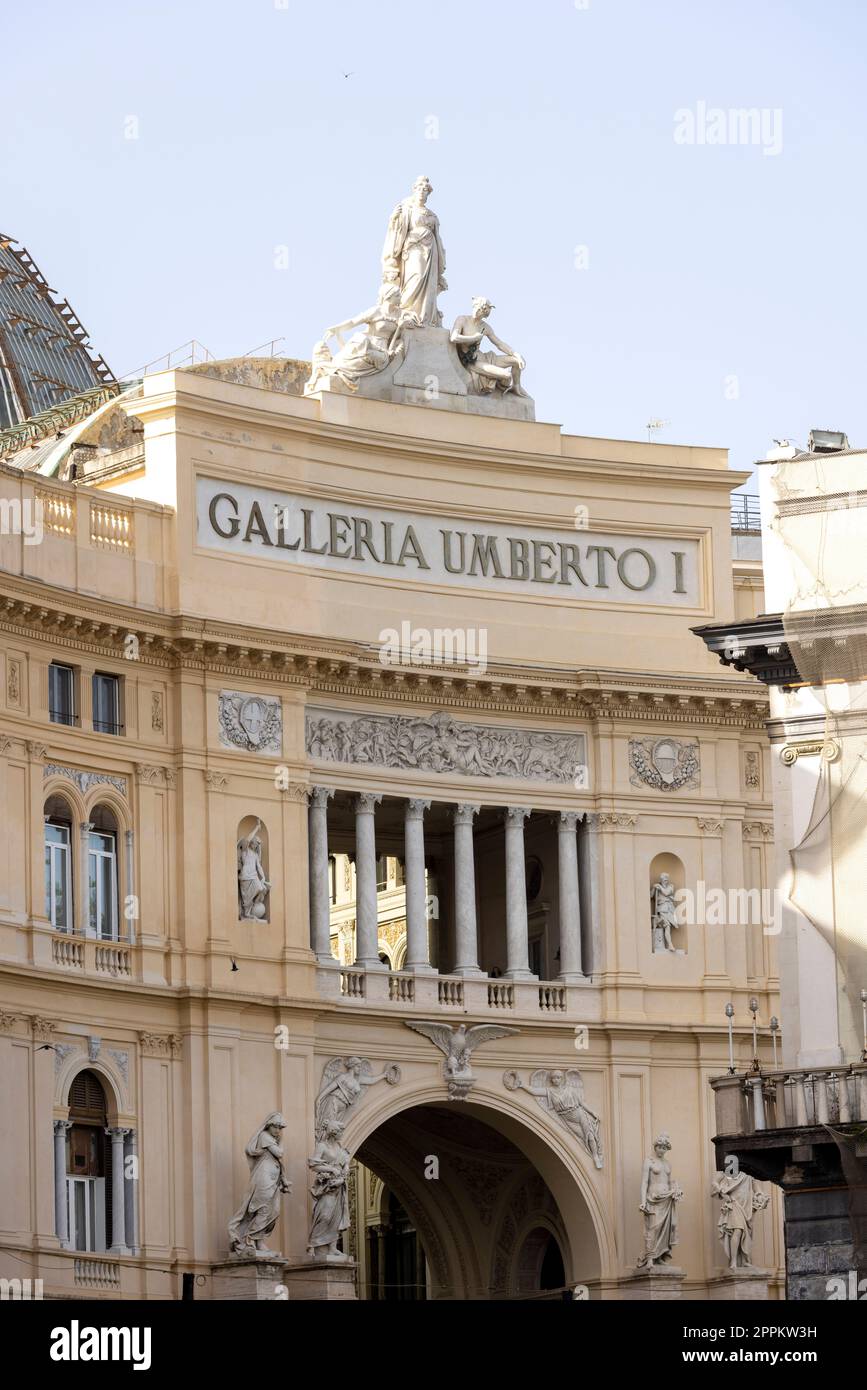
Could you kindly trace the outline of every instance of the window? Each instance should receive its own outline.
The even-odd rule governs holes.
[[[383,854],[377,856],[376,863],[377,890],[382,891],[386,890],[388,886],[388,856]]]
[[[95,673],[93,677],[93,728],[95,732],[114,734],[121,734],[123,730],[120,718],[120,682],[118,677],[102,673]]]
[[[72,667],[54,662],[49,665],[48,676],[48,695],[49,715],[52,722],[70,725],[76,723],[75,697],[75,673]]]
[[[329,892],[330,900],[332,904],[336,903],[337,897],[337,869],[335,856],[329,856],[328,865],[329,863]]]
[[[103,1252],[111,1245],[111,1149],[104,1131],[108,1122],[104,1091],[95,1073],[85,1071],[74,1077],[69,1096],[69,1114],[72,1124],[67,1136],[67,1192],[69,1241],[72,1250]]]
[[[118,940],[117,826],[113,816],[105,807],[97,807],[92,816],[93,828],[89,835],[88,858],[88,916],[90,933],[102,939]]]
[[[53,819],[45,819],[45,888],[46,900],[45,913],[55,930],[72,931],[71,855],[70,850],[71,825]]]

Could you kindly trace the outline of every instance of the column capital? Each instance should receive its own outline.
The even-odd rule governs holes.
[[[106,1126],[104,1130],[105,1134],[111,1137],[113,1142],[121,1142],[130,1131],[128,1127],[124,1126]]]
[[[431,800],[415,799],[408,799],[405,803],[405,820],[422,820],[425,811],[429,810],[431,805]]]
[[[578,822],[582,819],[582,813],[577,811],[559,811],[557,818],[557,828],[560,833],[568,833],[576,831]]]
[[[64,1133],[72,1127],[73,1121],[66,1119],[56,1119],[53,1121],[54,1131],[55,1135],[60,1135]]]
[[[321,786],[314,786],[309,790],[310,806],[319,809],[327,809],[327,801],[334,796],[335,792],[333,788]]]
[[[80,834],[82,838],[87,837],[94,828],[94,823],[86,821],[83,821],[79,823]]]
[[[382,793],[363,792],[358,794],[354,799],[353,804],[356,815],[373,815],[375,811],[375,807],[382,801]]]
[[[505,819],[508,824],[522,827],[525,821],[532,813],[532,807],[505,807]]]
[[[455,805],[452,811],[453,819],[455,825],[468,825],[472,826],[474,817],[478,814],[481,806],[463,803]]]

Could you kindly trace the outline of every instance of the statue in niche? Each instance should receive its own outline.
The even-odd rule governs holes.
[[[338,379],[352,392],[358,391],[358,380],[382,370],[401,349],[402,328],[398,315],[400,289],[398,285],[383,282],[376,304],[354,317],[326,329],[322,338],[313,348],[311,376],[305,386],[305,394],[311,394],[320,388],[323,380],[333,377]],[[367,325],[365,332],[355,334],[345,342],[343,335],[345,331]],[[327,342],[333,336],[339,344],[338,350],[333,356]]]
[[[266,1257],[277,1258],[277,1254],[263,1245],[264,1239],[274,1228],[280,1215],[280,1195],[291,1193],[291,1184],[286,1181],[282,1165],[283,1151],[281,1143],[282,1131],[287,1125],[280,1112],[272,1112],[250,1140],[245,1150],[250,1170],[250,1185],[243,1203],[228,1225],[230,1255],[240,1257]]]
[[[677,921],[676,888],[667,872],[662,872],[658,881],[651,886],[651,905],[653,944],[653,953],[669,952],[683,955],[683,950],[673,947],[671,932],[681,924]]]
[[[239,920],[261,921],[267,917],[267,899],[271,885],[266,877],[262,862],[262,841],[258,834],[262,823],[258,818],[249,836],[242,837],[238,842],[237,853],[239,902]]]
[[[673,1247],[677,1244],[677,1203],[683,1198],[683,1191],[673,1178],[667,1155],[671,1148],[669,1136],[662,1132],[654,1142],[654,1156],[645,1160],[643,1164],[640,1197],[640,1209],[644,1218],[644,1252],[637,1261],[638,1268],[650,1269],[671,1260]]]
[[[382,254],[382,274],[384,283],[397,287],[399,322],[412,327],[441,326],[442,315],[437,306],[437,295],[448,288],[445,278],[445,253],[440,234],[438,217],[426,205],[433,187],[426,175],[415,179],[411,194],[399,203],[391,214]]]
[[[487,316],[494,307],[485,297],[477,297],[472,300],[473,309],[471,314],[458,316],[451,331],[451,341],[456,345],[461,362],[471,376],[475,394],[484,395],[498,391],[523,396],[529,395],[521,386],[521,373],[526,365],[523,357],[497,337],[487,321]],[[479,351],[480,345],[485,337],[498,349],[499,353]]]
[[[401,1077],[400,1067],[393,1063],[377,1075],[373,1076],[371,1064],[368,1060],[351,1056],[331,1059],[324,1068],[318,1096],[315,1105],[315,1135],[318,1141],[324,1136],[329,1125],[337,1124],[342,1132],[349,1114],[365,1092],[366,1088],[383,1080],[390,1085],[397,1084]]]
[[[350,1153],[340,1142],[344,1127],[332,1118],[325,1122],[309,1166],[316,1175],[310,1191],[314,1199],[313,1216],[308,1243],[308,1253],[331,1262],[346,1262],[350,1257],[338,1251],[338,1241],[342,1231],[350,1226],[348,1195],[348,1184]]]
[[[765,1209],[769,1203],[769,1197],[760,1191],[754,1180],[747,1173],[739,1172],[733,1175],[718,1174],[712,1186],[712,1193],[720,1198],[721,1202],[718,1230],[731,1270],[754,1268],[751,1260],[754,1213]]]
[[[531,1075],[529,1084],[525,1084],[516,1071],[504,1073],[503,1082],[509,1090],[523,1089],[535,1097],[544,1110],[555,1116],[592,1157],[596,1168],[601,1170],[604,1162],[600,1129],[600,1118],[585,1104],[583,1079],[577,1069],[535,1070]]]

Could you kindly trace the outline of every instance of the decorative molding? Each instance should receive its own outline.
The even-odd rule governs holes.
[[[660,739],[646,738],[633,738],[629,740],[628,753],[631,770],[630,781],[635,787],[644,784],[656,790],[666,792],[698,786],[700,778],[699,745],[694,742],[688,743],[676,738],[665,737]]]
[[[611,811],[589,812],[586,818],[589,824],[594,825],[601,829],[627,830],[634,828],[638,820],[638,814]]]
[[[72,781],[84,795],[92,787],[98,785],[110,785],[126,798],[127,794],[127,778],[120,777],[102,773],[86,772],[66,766],[50,763],[45,765],[43,772],[44,779],[54,776],[59,776]]]
[[[46,744],[35,741],[27,741],[25,746],[28,754],[33,761],[42,762],[46,756],[48,751]]]
[[[40,1042],[52,1042],[54,1034],[56,1030],[56,1025],[53,1021],[41,1016],[33,1015],[30,1020],[33,1039]]]
[[[169,771],[160,765],[136,764],[136,774],[141,784],[151,785],[163,783],[168,786]]]
[[[182,1037],[177,1034],[161,1035],[140,1030],[138,1037],[142,1055],[151,1057],[175,1059],[181,1057],[182,1045]]]
[[[349,765],[364,765],[424,771],[429,774],[448,773],[472,777],[520,779],[572,785],[578,767],[586,766],[586,741],[584,735],[480,725],[460,721],[444,711],[428,716],[346,715],[335,712],[309,711],[306,720],[306,747],[310,758]]]
[[[61,1044],[54,1044],[54,1068],[56,1076],[60,1072],[65,1063],[68,1056],[77,1052],[78,1050],[77,1046],[72,1044]]]
[[[744,784],[747,789],[759,789],[761,784],[761,771],[759,753],[753,749],[744,753]]]
[[[767,840],[773,838],[774,828],[772,823],[761,821],[744,821],[742,828],[743,838],[748,839],[760,837]]]
[[[16,708],[20,706],[21,679],[21,664],[19,660],[9,658],[7,670],[7,705]]]
[[[90,1061],[95,1062],[98,1060],[101,1048],[101,1037],[94,1035],[87,1036],[88,1056]]]
[[[151,692],[151,723],[152,731],[159,732],[164,732],[164,717],[163,696],[162,692],[155,690]]]
[[[126,1085],[128,1083],[129,1053],[124,1050],[108,1048],[107,1051],[108,1055],[113,1059]]]
[[[228,784],[228,778],[223,774],[219,772],[211,770],[205,770],[204,775],[205,783],[209,790],[214,791],[221,791],[225,790]]]
[[[283,786],[278,787],[278,790],[285,795],[287,799],[301,803],[306,803],[311,792],[311,788],[310,784],[291,782]]]
[[[724,825],[723,821],[714,819],[708,819],[697,817],[697,825],[699,830],[706,835],[718,836],[722,834]]]
[[[29,1021],[29,1015],[14,1012],[10,1012],[0,1008],[0,1032],[10,1032],[17,1021]]]
[[[278,697],[224,690],[218,693],[218,718],[221,747],[236,748],[261,754],[282,755],[282,702]]]
[[[836,741],[819,739],[786,744],[780,752],[780,759],[784,765],[790,766],[797,762],[799,757],[808,757],[820,755],[823,760],[830,763],[836,761],[840,756],[840,746]]]

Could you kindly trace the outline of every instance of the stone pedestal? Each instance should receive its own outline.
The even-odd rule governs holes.
[[[722,1272],[708,1280],[709,1296],[712,1301],[767,1301],[769,1296],[768,1285],[769,1271],[748,1267],[739,1269]]]
[[[289,1300],[316,1300],[320,1301],[333,1300],[353,1301],[357,1299],[355,1282],[357,1265],[355,1261],[331,1262],[324,1260],[312,1260],[295,1264],[286,1269],[284,1281],[289,1291]]]
[[[287,1284],[286,1275],[287,1264],[284,1257],[277,1252],[271,1252],[267,1257],[228,1259],[212,1266],[213,1299],[221,1301],[285,1301]]]
[[[620,1296],[622,1300],[635,1301],[669,1301],[682,1298],[682,1286],[685,1275],[681,1268],[670,1266],[654,1266],[649,1269],[639,1269],[627,1276],[620,1285]]]
[[[473,394],[471,376],[461,362],[448,329],[433,327],[405,328],[403,336],[404,348],[381,370],[360,378],[354,393],[336,376],[321,380],[311,394],[314,399],[330,393],[353,395],[407,405],[416,405],[516,420],[535,421],[535,404],[531,397],[496,391],[483,395]]]

